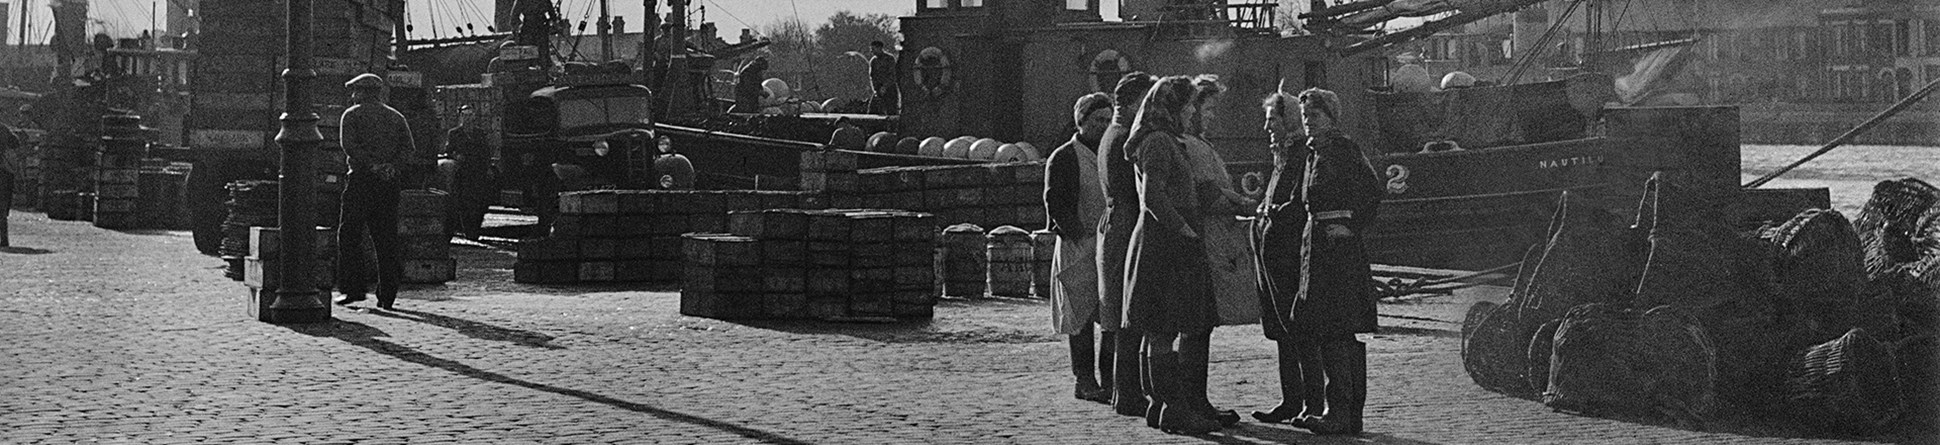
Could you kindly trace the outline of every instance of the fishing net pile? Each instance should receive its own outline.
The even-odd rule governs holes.
[[[1692,186],[1661,172],[1649,180],[1633,221],[1627,228],[1568,193],[1561,198],[1545,241],[1526,252],[1510,296],[1500,304],[1484,302],[1471,307],[1463,324],[1464,367],[1479,386],[1508,395],[1539,401],[1554,409],[1582,414],[1653,418],[1699,429],[1719,419],[1781,416],[1820,430],[1870,434],[1904,426],[1933,427],[1940,302],[1940,189],[1913,178],[1882,182],[1856,221],[1832,210],[1809,209],[1780,224],[1742,232],[1727,221],[1736,191]]]

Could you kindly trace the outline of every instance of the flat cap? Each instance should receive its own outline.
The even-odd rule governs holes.
[[[383,77],[372,73],[365,73],[357,76],[344,84],[346,88],[383,88],[387,86],[387,83]]]

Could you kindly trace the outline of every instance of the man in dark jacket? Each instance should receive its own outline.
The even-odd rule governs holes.
[[[446,229],[449,233],[475,240],[478,236],[483,217],[488,207],[497,197],[497,190],[493,190],[491,176],[491,149],[488,131],[478,125],[478,119],[472,107],[468,105],[460,108],[459,124],[446,132],[444,158],[454,164],[449,186],[450,197]]]
[[[1371,296],[1371,271],[1361,235],[1373,220],[1384,191],[1360,148],[1340,130],[1341,101],[1334,92],[1310,88],[1299,95],[1303,119],[1312,155],[1302,187],[1302,198],[1307,206],[1308,223],[1302,245],[1302,275],[1286,328],[1294,335],[1307,337],[1318,343],[1325,384],[1326,412],[1308,428],[1317,434],[1356,434],[1362,430],[1362,412],[1366,395],[1366,350],[1355,334],[1374,332],[1377,326],[1375,301]]]
[[[869,73],[873,94],[870,104],[870,110],[871,114],[892,115],[897,114],[899,109],[899,98],[897,68],[898,61],[895,56],[887,52],[885,43],[881,41],[872,41]]]
[[[377,262],[377,307],[391,310],[398,292],[402,271],[397,233],[401,166],[415,149],[411,131],[402,114],[385,104],[383,95],[387,84],[381,76],[365,73],[344,84],[357,104],[345,110],[341,117],[340,140],[350,168],[342,197],[337,256],[338,289],[344,294],[336,303],[344,306],[365,299],[369,282],[362,242],[368,237],[371,241]]]

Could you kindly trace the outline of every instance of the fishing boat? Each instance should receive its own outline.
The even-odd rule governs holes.
[[[1410,30],[1376,36],[1345,32],[1288,33],[1276,26],[1273,1],[1208,2],[1188,4],[1132,0],[1122,2],[1121,21],[1102,21],[1095,2],[1045,2],[1014,0],[921,0],[914,15],[903,18],[903,133],[947,136],[965,134],[1052,144],[1069,136],[1069,103],[1087,93],[1109,90],[1123,73],[1217,74],[1229,90],[1213,107],[1207,133],[1245,193],[1261,194],[1270,158],[1258,100],[1277,90],[1293,92],[1309,87],[1332,89],[1344,98],[1346,132],[1362,145],[1388,192],[1378,219],[1366,235],[1370,254],[1377,263],[1483,271],[1517,262],[1529,246],[1540,241],[1561,192],[1585,193],[1616,215],[1635,208],[1641,185],[1652,171],[1679,171],[1707,183],[1734,187],[1739,179],[1738,123],[1734,107],[1626,107],[1619,104],[1613,77],[1592,72],[1554,81],[1426,92],[1397,92],[1389,82],[1392,46],[1456,25],[1537,3],[1531,0],[1493,1],[1423,12],[1447,16]],[[1386,2],[1363,1],[1331,6],[1316,1],[1308,28],[1339,23],[1344,14],[1370,11]]]

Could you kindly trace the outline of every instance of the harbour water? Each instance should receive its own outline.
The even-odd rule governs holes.
[[[1828,187],[1833,207],[1850,218],[1856,217],[1870,196],[1874,185],[1880,181],[1910,177],[1940,185],[1940,146],[1847,145],[1838,148],[1781,176],[1764,186],[1768,188],[1799,188]],[[1742,182],[1748,182],[1785,166],[1816,150],[1818,146],[1794,145],[1748,145],[1741,147]]]

